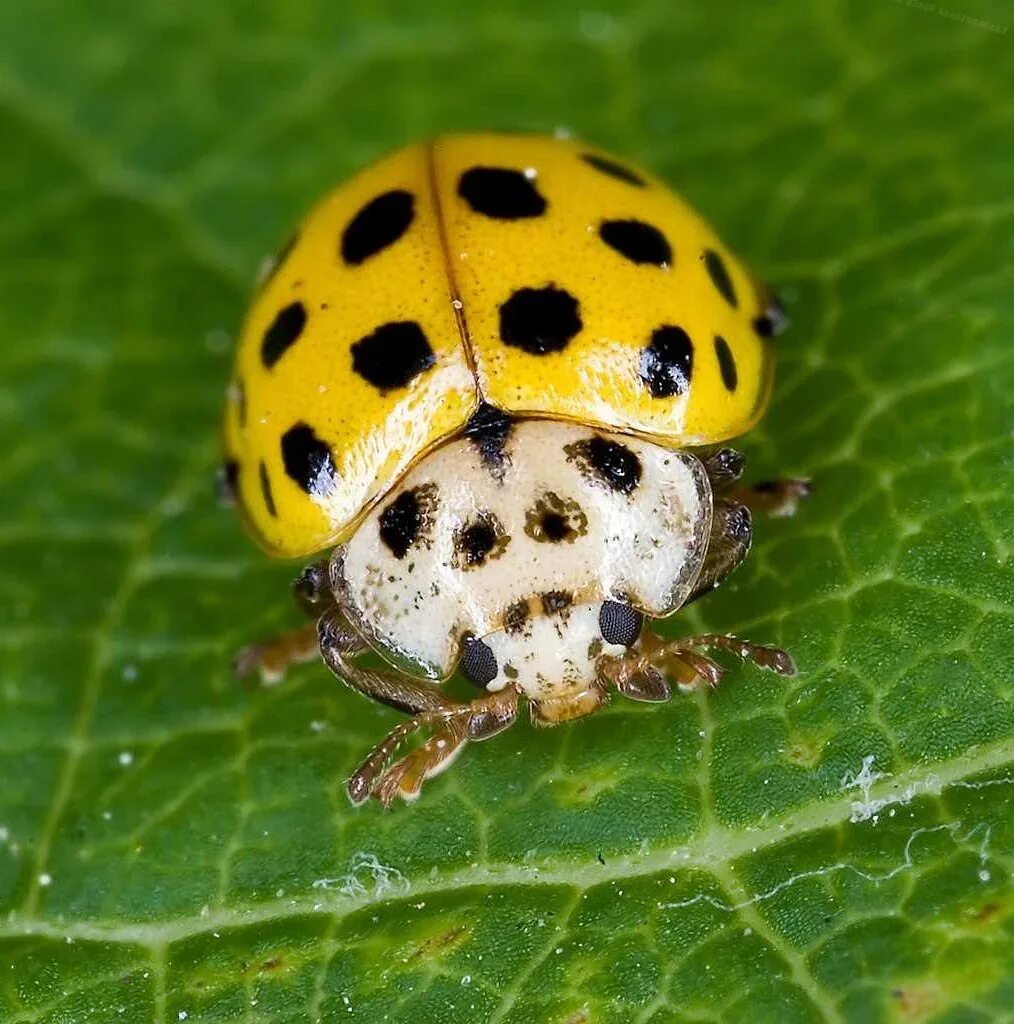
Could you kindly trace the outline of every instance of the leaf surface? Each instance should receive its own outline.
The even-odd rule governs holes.
[[[999,1019],[1014,1005],[1011,784],[1014,777],[1014,473],[1014,198],[1014,20],[1003,2],[943,6],[903,2],[690,5],[644,0],[622,5],[412,3],[146,4],[10,3],[0,44],[0,183],[6,200],[0,228],[0,481],[0,1020],[14,1022],[400,1021],[594,1024],[701,1021],[979,1021]],[[791,649],[802,671],[790,682],[743,667],[718,688],[650,708],[620,702],[585,722],[538,733],[525,725],[471,749],[410,808],[351,810],[341,782],[397,717],[346,692],[317,664],[272,690],[246,691],[230,678],[229,657],[242,643],[296,621],[285,591],[296,567],[264,559],[211,497],[218,415],[235,330],[257,265],[318,193],[393,146],[447,129],[564,127],[659,171],[783,294],[794,325],[782,339],[774,408],[745,444],[754,476],[812,475],[816,493],[796,519],[759,522],[752,559],[721,589],[668,628],[729,630]]]

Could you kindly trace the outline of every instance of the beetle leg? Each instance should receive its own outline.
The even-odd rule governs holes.
[[[745,458],[737,449],[727,448],[719,448],[704,460],[704,467],[712,485],[712,489],[715,494],[722,494],[728,491],[742,476],[745,464]]]
[[[270,686],[279,682],[289,667],[295,664],[315,660],[319,654],[316,622],[287,631],[265,641],[247,646],[239,651],[233,661],[233,672],[242,679],[258,671],[263,685]]]
[[[714,503],[712,526],[704,562],[693,591],[684,603],[685,605],[711,592],[746,558],[750,548],[752,537],[752,516],[747,506],[725,498],[717,498]]]
[[[512,685],[503,690],[464,704],[455,705],[436,711],[426,711],[397,726],[372,751],[348,781],[347,790],[352,803],[359,803],[372,794],[386,807],[398,796],[408,801],[417,797],[425,780],[438,774],[451,764],[468,740],[484,740],[504,730],[516,720],[518,692]],[[421,745],[384,770],[399,745],[413,733],[423,728],[432,728],[432,733]]]
[[[363,643],[356,637],[353,646],[350,640],[348,627],[336,612],[323,615],[317,626],[320,653],[328,667],[341,681],[370,699],[408,714],[417,715],[428,712],[441,713],[467,706],[447,696],[432,682],[393,670],[367,668],[352,660],[351,655],[363,650]]]
[[[323,561],[308,566],[294,582],[292,587],[294,600],[303,612],[314,619],[312,623],[284,632],[259,643],[249,645],[238,652],[233,661],[233,671],[242,678],[259,671],[263,685],[270,686],[281,680],[290,665],[315,660],[318,655],[318,632],[317,621],[322,613],[334,607],[334,598],[328,586],[328,561]],[[347,629],[350,644],[354,635]]]
[[[715,687],[726,671],[719,663],[699,652],[697,648],[718,648],[784,676],[795,675],[796,669],[790,654],[780,649],[752,643],[732,636],[717,634],[702,634],[675,641],[666,640],[646,629],[636,645],[626,654],[620,657],[604,656],[599,659],[599,671],[603,679],[615,686],[618,692],[631,699],[646,701],[664,701],[670,696],[669,680],[681,686],[692,686],[703,682]]]
[[[774,517],[786,517],[794,514],[800,501],[811,493],[811,482],[805,478],[786,478],[759,482],[752,485],[740,484],[745,464],[745,457],[733,448],[719,448],[705,458],[703,463],[716,496],[725,496],[756,511],[762,511]]]
[[[812,493],[811,481],[806,478],[783,478],[735,488],[731,496],[745,504],[755,511],[762,511],[775,518],[790,517],[794,515],[801,500]]]
[[[335,602],[329,583],[329,560],[323,560],[306,567],[292,585],[293,598],[306,615],[316,619],[324,612],[333,607]]]

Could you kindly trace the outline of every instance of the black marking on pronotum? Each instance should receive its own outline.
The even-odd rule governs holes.
[[[552,543],[558,543],[570,539],[575,532],[569,523],[566,516],[556,511],[546,510],[542,515],[539,525],[546,540]]]
[[[573,595],[567,591],[559,590],[552,590],[543,593],[540,597],[541,604],[544,612],[547,616],[558,614],[571,606],[573,602]]]
[[[639,458],[631,449],[616,441],[594,435],[589,438],[567,446],[565,450],[569,456],[575,457],[588,473],[612,490],[622,494],[630,494],[639,484],[642,474],[642,466]]]
[[[503,618],[503,629],[509,635],[516,634],[523,630],[530,618],[530,611],[527,600],[520,600],[510,605],[505,611]]]
[[[587,534],[588,519],[578,502],[571,498],[563,498],[555,492],[547,491],[537,498],[533,506],[526,511],[525,516],[524,532],[530,538],[539,543],[571,543]],[[565,452],[570,456],[575,455],[574,446],[565,446]]]
[[[466,570],[476,568],[485,564],[487,560],[499,557],[507,546],[509,540],[495,516],[489,512],[479,512],[476,516],[455,532],[454,545],[459,565]]]
[[[469,419],[463,431],[477,449],[485,465],[494,472],[503,470],[506,459],[505,446],[514,422],[508,414],[483,401]]]
[[[395,558],[402,559],[410,548],[426,537],[430,522],[433,499],[432,484],[401,492],[383,511],[379,517],[379,532],[381,540]]]

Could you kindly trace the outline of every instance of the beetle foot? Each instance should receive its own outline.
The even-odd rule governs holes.
[[[424,782],[450,766],[468,740],[484,740],[504,730],[516,720],[518,693],[513,686],[460,706],[421,713],[398,725],[374,748],[348,781],[347,792],[352,802],[357,805],[372,795],[388,808],[397,796],[409,802],[418,797]],[[429,728],[434,731],[421,745],[387,767],[388,763],[400,745],[415,732]]]
[[[812,494],[812,484],[809,478],[786,478],[759,482],[750,486],[739,488],[734,492],[736,498],[748,506],[754,511],[763,512],[774,518],[784,518],[793,516],[798,508],[800,501]]]
[[[266,641],[245,647],[239,651],[233,660],[233,672],[242,679],[258,672],[263,686],[275,685],[283,678],[287,669],[294,664],[315,660],[319,653],[317,625],[315,622],[278,635]]]
[[[408,802],[417,799],[425,780],[438,774],[451,765],[462,749],[467,739],[467,721],[462,715],[447,718],[423,744],[393,764],[380,778],[371,795],[388,808],[397,795]]]
[[[618,658],[606,656],[600,659],[599,668],[603,678],[614,685],[619,692],[631,699],[642,701],[665,701],[671,696],[669,681],[681,687],[690,687],[704,683],[715,688],[727,670],[713,659],[699,652],[696,648],[719,649],[784,676],[795,675],[796,668],[791,656],[783,650],[742,640],[733,636],[718,634],[702,634],[669,642],[646,629],[636,646],[627,654]]]

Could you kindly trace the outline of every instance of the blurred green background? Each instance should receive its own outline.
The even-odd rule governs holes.
[[[1014,994],[1011,888],[1014,634],[1012,428],[1014,424],[1014,11],[1008,2],[702,3],[360,3],[4,2],[0,51],[0,487],[0,1021],[6,1022],[311,1022],[332,1020],[589,1024],[731,1021],[1009,1021]],[[802,670],[791,682],[737,667],[717,690],[654,708],[618,703],[589,721],[538,734],[525,725],[467,752],[412,808],[352,810],[341,789],[350,768],[397,717],[342,690],[321,666],[305,666],[274,691],[244,691],[228,673],[237,646],[296,619],[285,590],[297,566],[267,561],[212,498],[217,422],[235,334],[257,265],[320,192],[390,148],[448,129],[562,127],[651,168],[676,185],[784,297],[794,326],[782,339],[774,408],[745,444],[755,475],[812,474],[817,492],[796,520],[759,522],[754,556],[725,587],[669,627],[723,629],[789,647]]]

